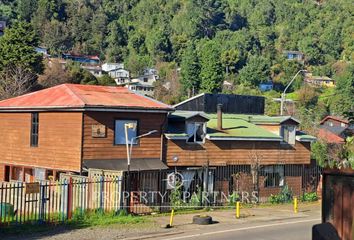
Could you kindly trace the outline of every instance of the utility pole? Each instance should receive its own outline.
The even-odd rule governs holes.
[[[307,72],[307,70],[299,70],[294,76],[284,90],[281,96],[281,102],[280,111],[280,115],[283,116],[284,112],[284,104],[286,101],[286,92],[290,86],[296,78],[300,72]]]

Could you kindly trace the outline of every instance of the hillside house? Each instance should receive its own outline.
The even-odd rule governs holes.
[[[317,87],[335,87],[335,80],[332,79],[326,76],[312,76],[312,74],[306,74],[304,80],[304,82],[310,85]]]
[[[326,116],[320,123],[318,135],[319,138],[324,140],[329,143],[336,144],[343,144],[345,141],[346,137],[354,135],[354,125],[350,124],[348,120],[337,116]]]
[[[131,82],[130,81],[130,73],[128,70],[124,69],[124,64],[122,63],[106,63],[102,64],[102,70],[106,72],[109,76],[113,78],[117,84],[118,85],[119,85]]]
[[[57,180],[60,173],[87,174],[88,169],[127,170],[126,144],[124,128],[125,124],[132,123],[136,127],[128,130],[129,138],[154,130],[158,130],[154,134],[133,143],[134,147],[131,170],[140,170],[162,169],[166,167],[162,162],[161,139],[168,112],[174,110],[169,106],[151,99],[134,93],[123,87],[92,86],[88,85],[63,84],[57,86],[6,100],[0,101],[1,144],[0,181],[24,181],[43,180],[51,177]]]
[[[304,54],[302,52],[298,51],[285,50],[284,52],[283,50],[283,53],[287,60],[295,60],[301,62],[305,61],[304,60]]]
[[[98,56],[96,55],[79,55],[67,53],[68,54],[62,54],[62,58],[65,60],[70,60],[74,62],[77,62],[83,64],[99,65],[100,64],[100,60]]]

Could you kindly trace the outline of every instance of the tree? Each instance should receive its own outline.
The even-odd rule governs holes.
[[[35,47],[39,45],[39,40],[36,34],[29,23],[23,22],[17,22],[13,24],[11,28],[6,29],[4,36],[0,38],[0,71],[8,67],[20,66],[22,68],[28,69],[34,73],[42,73],[43,67],[42,56],[35,51]]]
[[[201,90],[204,92],[211,92],[220,91],[222,85],[223,77],[222,64],[221,66],[220,55],[219,47],[214,41],[210,40],[200,44],[202,44],[199,50],[200,61],[201,67],[200,75],[201,83]]]
[[[343,115],[346,111],[347,112],[353,111],[354,107],[354,64],[349,64],[346,68],[340,75],[336,75],[335,78],[337,80],[335,89],[334,94],[330,103],[330,109],[333,114]]]
[[[0,99],[4,99],[13,97],[21,95],[28,92],[35,86],[36,82],[36,75],[32,71],[25,67],[18,65],[7,65],[0,73]]]
[[[190,97],[195,94],[198,93],[200,85],[200,80],[199,76],[200,72],[200,67],[198,58],[196,53],[194,44],[190,44],[186,49],[183,54],[182,56],[181,67],[181,83],[182,89],[184,93],[187,92],[187,96]]]
[[[43,35],[42,40],[43,45],[47,47],[51,55],[59,55],[69,50],[72,45],[72,43],[69,32],[67,31],[67,27],[65,23],[59,21],[55,19],[51,21],[46,23],[44,27],[45,30]]]
[[[246,66],[240,70],[239,75],[239,81],[246,86],[258,86],[261,82],[265,82],[269,81],[270,78],[270,74],[268,62],[264,57],[260,56],[251,56]]]
[[[38,77],[38,83],[42,86],[47,88],[48,87],[52,87],[60,84],[67,83],[71,83],[72,79],[67,69],[65,69],[63,64],[56,60],[52,60],[49,62],[47,62],[45,70],[43,74]]]

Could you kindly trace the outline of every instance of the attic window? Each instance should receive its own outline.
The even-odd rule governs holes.
[[[283,137],[283,141],[289,144],[290,144],[294,145],[295,143],[296,131],[296,127],[292,125],[283,125],[285,126],[281,126],[281,136]]]
[[[206,133],[206,123],[194,122],[192,123],[187,123],[187,131],[188,137],[187,142],[190,143],[203,143]]]

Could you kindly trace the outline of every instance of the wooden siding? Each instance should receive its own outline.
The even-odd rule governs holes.
[[[139,145],[133,145],[133,151],[132,158],[161,158],[161,134],[166,118],[166,114],[162,113],[126,113],[92,112],[86,112],[84,115],[84,130],[83,153],[83,159],[88,160],[93,159],[97,160],[104,159],[126,159],[126,145],[114,145],[114,139],[115,119],[121,119],[138,120],[138,134],[143,134],[156,129],[158,132],[150,136],[140,139]],[[102,124],[106,126],[106,138],[96,138],[92,137],[92,125],[96,124]]]
[[[0,181],[4,181],[5,177],[5,165],[4,164],[0,164]]]
[[[209,166],[219,166],[243,164],[250,164],[250,154],[255,151],[262,158],[260,163],[266,165],[271,164],[310,164],[310,144],[298,142],[293,146],[276,142],[231,141],[211,141],[207,140],[204,144],[200,145],[196,144],[188,144],[183,140],[166,140],[167,154],[167,164],[170,166],[201,166],[206,165],[209,159]],[[173,156],[178,156],[178,163],[173,162]]]
[[[0,113],[1,137],[0,151],[1,153],[0,163],[5,164],[53,169],[79,172],[81,167],[81,151],[82,129],[82,113],[76,112],[39,112],[39,142],[38,147],[30,147],[31,113]]]

